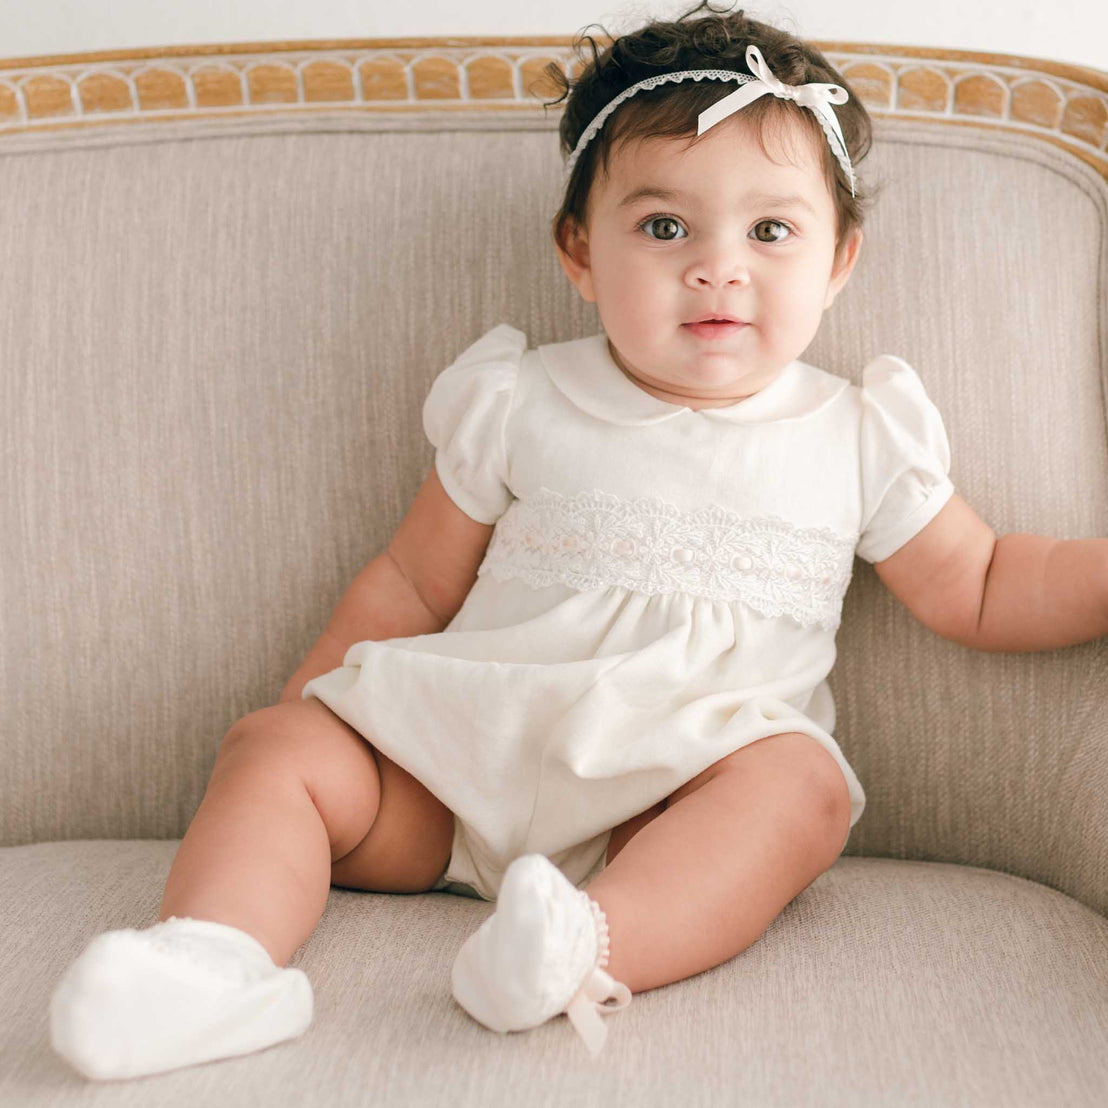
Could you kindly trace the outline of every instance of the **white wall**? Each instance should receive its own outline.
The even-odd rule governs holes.
[[[147,0],[0,0],[0,58],[167,45],[307,39],[498,34],[572,35],[590,22],[601,22],[611,30],[625,30],[653,16],[673,17],[696,0],[390,0],[191,0],[177,4]],[[871,0],[754,0],[747,11],[808,38],[946,47],[1049,58],[1108,70],[1108,2],[1100,0]]]

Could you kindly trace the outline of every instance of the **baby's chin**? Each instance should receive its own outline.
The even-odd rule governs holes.
[[[750,371],[727,364],[721,357],[714,366],[701,360],[682,374],[665,373],[652,378],[649,374],[640,375],[645,382],[684,398],[680,402],[703,406],[722,406],[738,402],[755,394],[767,386],[781,370],[764,370]]]
[[[729,406],[748,398],[764,387],[767,382],[757,383],[742,381],[715,384],[653,377],[634,374],[623,370],[637,386],[659,399],[694,409]]]
[[[638,363],[622,354],[609,337],[608,344],[613,360],[627,378],[640,388],[661,400],[693,408],[725,406],[736,403],[758,392],[773,380],[780,371],[750,370],[743,366],[737,354],[720,351],[698,352],[675,372],[672,363],[654,364],[646,357]]]

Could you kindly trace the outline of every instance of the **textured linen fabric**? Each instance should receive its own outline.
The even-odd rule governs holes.
[[[45,1014],[51,986],[96,932],[153,921],[176,842],[49,842],[45,839],[179,839],[200,802],[220,738],[237,717],[274,701],[356,571],[386,543],[434,459],[418,421],[431,380],[466,344],[507,318],[539,344],[592,334],[599,322],[561,274],[548,239],[561,176],[554,113],[272,113],[0,135],[0,459],[0,842],[0,873],[0,1102],[22,1105],[366,1104],[681,1104],[1102,1106],[1107,1085],[1108,715],[1104,711],[1108,642],[1039,654],[983,655],[921,628],[859,558],[843,606],[835,669],[836,739],[866,785],[867,808],[839,862],[797,899],[750,950],[720,968],[635,998],[598,1069],[563,1019],[506,1039],[478,1027],[449,1001],[449,964],[489,906],[449,896],[385,897],[333,891],[325,917],[297,960],[317,988],[318,1016],[302,1041],[248,1058],[92,1091],[49,1052]],[[855,381],[875,351],[893,351],[915,366],[946,422],[957,490],[994,529],[1078,538],[1108,535],[1108,182],[1054,145],[1002,129],[879,118],[862,176],[879,190],[859,265],[803,359]]]
[[[790,904],[751,948],[718,968],[637,996],[612,1027],[601,1059],[591,1060],[564,1016],[521,1034],[495,1035],[471,1019],[450,995],[450,967],[459,948],[490,914],[491,904],[438,893],[407,896],[332,890],[321,925],[290,962],[309,976],[315,995],[316,1016],[304,1036],[260,1053],[139,1080],[91,1088],[49,1050],[45,1013],[52,988],[90,938],[108,929],[152,924],[177,842],[135,840],[33,844],[0,852],[0,1104],[26,1108],[191,1108],[198,1104],[247,1108],[465,1106],[704,1108],[735,1105],[865,1108],[917,1105],[933,1108],[1102,1108],[1108,1077],[1108,921],[1058,891],[1010,875],[968,866],[871,858],[842,858]]]
[[[791,731],[807,733],[832,754],[845,776],[851,799],[851,828],[863,814],[865,792],[833,737],[835,707],[825,680],[835,661],[835,632],[856,546],[869,561],[886,558],[928,524],[954,493],[943,421],[913,369],[900,359],[879,356],[863,369],[861,387],[799,361],[787,365],[767,387],[736,404],[697,410],[659,400],[632,383],[614,363],[604,334],[528,350],[524,332],[502,323],[474,343],[436,379],[424,405],[424,423],[444,488],[462,510],[495,528],[475,585],[444,632],[353,644],[340,667],[307,683],[302,695],[317,698],[431,790],[456,816],[453,850],[443,882],[464,884],[493,900],[508,864],[523,853],[545,854],[580,886],[602,865],[612,827],[651,807],[726,754],[765,737]]]
[[[434,460],[418,420],[431,381],[469,341],[508,319],[539,344],[595,333],[599,320],[562,275],[548,237],[561,179],[554,113],[275,112],[271,115],[59,129],[0,138],[0,336],[0,567],[0,842],[14,844],[56,839],[180,837],[199,805],[221,737],[238,717],[275,701],[354,575],[388,540]],[[1108,535],[1108,184],[1090,167],[1051,144],[1003,130],[879,118],[862,177],[878,189],[860,262],[803,359],[854,381],[876,351],[896,352],[916,368],[945,419],[958,493],[995,529],[1076,538]],[[1108,644],[1096,642],[1036,655],[980,654],[920,627],[859,558],[845,599],[833,673],[837,740],[867,788],[867,811],[847,842],[848,854],[939,860],[996,868],[1048,884],[1108,913],[1108,716],[1102,711]]]

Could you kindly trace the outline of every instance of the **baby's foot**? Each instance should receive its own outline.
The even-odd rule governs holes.
[[[565,1011],[593,1056],[601,1052],[608,1030],[599,1014],[619,1010],[630,1004],[631,994],[625,985],[614,981],[604,970],[608,962],[608,935],[606,919],[598,904],[579,890],[542,854],[521,855],[508,867],[500,888],[496,910],[462,946],[452,969],[453,996],[474,1018],[492,1030],[503,1032],[532,1028]]]
[[[54,1049],[86,1077],[101,1080],[127,1078],[161,1072],[196,1063],[252,1052],[301,1034],[311,1022],[313,1002],[311,985],[302,970],[278,968],[258,941],[241,930],[215,922],[175,917],[143,930],[117,930],[98,935],[70,967],[53,994],[50,1011],[51,1039]]]

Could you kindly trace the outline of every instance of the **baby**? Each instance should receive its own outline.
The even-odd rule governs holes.
[[[767,25],[700,6],[673,22],[655,22],[599,51],[566,89],[561,134],[569,175],[553,238],[568,280],[598,310],[604,333],[530,349],[523,333],[503,323],[480,338],[434,380],[422,416],[436,461],[390,544],[358,574],[278,703],[239,720],[222,742],[205,796],[172,864],[157,925],[99,935],[65,974],[51,1001],[53,1047],[88,1078],[125,1078],[257,1050],[303,1033],[313,1016],[307,976],[285,964],[314,931],[331,886],[400,893],[440,890],[496,901],[496,908],[460,949],[452,970],[453,996],[474,1019],[499,1032],[527,1029],[565,1012],[594,1055],[604,1045],[608,1016],[641,992],[714,968],[752,945],[791,900],[836,862],[865,804],[863,789],[833,737],[834,707],[826,680],[856,554],[929,629],[970,648],[1011,651],[1054,648],[1108,634],[1108,541],[996,535],[953,490],[944,424],[912,367],[886,355],[863,367],[860,386],[798,360],[860,258],[864,196],[855,171],[871,140],[866,110],[815,48]]]

